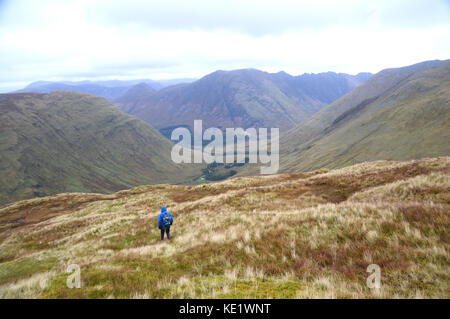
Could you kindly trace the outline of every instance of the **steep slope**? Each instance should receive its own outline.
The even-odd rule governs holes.
[[[0,205],[15,200],[64,192],[110,192],[142,184],[168,182],[179,182],[197,174],[191,166],[185,167],[174,164],[170,159],[171,143],[146,123],[122,112],[102,98],[86,94],[70,92],[55,92],[48,94],[30,93],[0,94]]]
[[[380,161],[360,164],[333,171],[322,170],[308,173],[234,178],[220,183],[192,186],[159,185],[144,186],[110,195],[88,194],[61,194],[56,196],[19,202],[0,209],[0,298],[310,298],[449,298],[450,266],[448,261],[450,210],[450,156],[423,160],[402,162]],[[160,242],[156,221],[162,204],[167,205],[175,220],[170,241]],[[78,264],[81,270],[82,289],[69,289],[66,284],[69,275],[66,270],[69,263]],[[370,289],[366,284],[369,274],[366,267],[371,264],[379,265],[381,272],[381,289]]]
[[[310,170],[325,166],[333,168],[365,161],[381,159],[389,159],[402,160],[450,154],[450,60],[445,61],[429,61],[402,68],[384,70],[373,76],[365,83],[319,112],[310,119],[290,131],[282,138],[280,160],[282,171]]]
[[[217,71],[206,76],[199,80],[189,84],[181,84],[163,89],[136,104],[129,112],[161,130],[178,126],[192,126],[195,119],[203,119],[204,127],[217,127],[221,128],[232,127],[277,127],[284,131],[303,121],[332,101],[348,92],[365,79],[365,75],[353,76],[332,73],[305,75],[297,77],[291,76],[284,72],[273,74],[253,69],[229,71]],[[119,106],[125,105],[125,112],[127,104],[123,98]]]

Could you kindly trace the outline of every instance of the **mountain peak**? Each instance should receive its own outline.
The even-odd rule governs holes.
[[[227,71],[221,69],[211,73],[192,83],[166,88],[144,98],[137,93],[133,95],[131,91],[115,102],[122,110],[141,118],[160,130],[182,126],[192,126],[194,119],[202,119],[205,127],[278,127],[283,131],[287,130],[310,116],[331,102],[345,94],[358,85],[360,81],[348,75],[339,75],[333,72],[294,77],[285,72],[271,73],[252,68]]]
[[[125,94],[133,93],[138,92],[144,92],[142,91],[151,92],[155,92],[157,91],[146,83],[142,82],[135,85],[130,88],[129,89]]]

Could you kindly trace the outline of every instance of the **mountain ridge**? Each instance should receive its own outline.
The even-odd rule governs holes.
[[[195,80],[186,78],[187,79],[181,79],[163,80],[157,81],[148,79],[128,80],[107,80],[93,81],[89,80],[77,81],[40,81],[32,82],[24,88],[10,93],[24,93],[28,92],[43,93],[49,93],[55,91],[69,91],[92,94],[105,98],[110,101],[111,101],[127,93],[130,88],[143,82],[155,90],[179,83],[189,82]]]
[[[332,101],[346,93],[370,77],[370,73],[361,73],[355,76],[331,72],[308,75],[292,76],[285,72],[271,73],[255,69],[241,69],[228,71],[218,70],[209,74],[194,82],[163,88],[145,100],[135,103],[132,109],[126,107],[122,109],[144,120],[159,130],[169,127],[188,126],[192,128],[193,120],[202,119],[205,127],[216,127],[220,128],[231,127],[279,127],[282,132],[306,119]],[[115,104],[121,107],[127,104],[125,98]]]

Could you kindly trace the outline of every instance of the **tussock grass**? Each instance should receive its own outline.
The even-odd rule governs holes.
[[[234,178],[218,183],[194,186],[173,186],[167,185],[143,186],[104,197],[91,194],[67,194],[13,204],[0,210],[0,217],[6,220],[21,213],[28,212],[24,222],[0,229],[0,297],[27,298],[210,298],[448,298],[450,290],[449,265],[449,179],[450,157],[404,162],[381,161],[361,164],[332,171],[322,171],[300,174]],[[175,217],[171,241],[160,243],[157,217],[161,205],[166,205]],[[72,262],[81,266],[82,289],[66,288],[66,266]],[[381,266],[382,288],[373,290],[366,287],[367,266],[373,263]],[[54,215],[29,213],[29,207],[42,210],[46,207],[55,207]],[[32,223],[26,223],[28,216],[35,218]]]
[[[355,201],[374,200],[390,202],[403,201],[431,202],[436,203],[450,204],[450,175],[447,173],[438,172],[427,175],[420,175],[408,179],[397,181],[387,184],[369,189],[359,193],[354,194],[350,199]]]

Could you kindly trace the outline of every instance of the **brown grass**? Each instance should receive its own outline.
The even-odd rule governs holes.
[[[194,297],[263,298],[380,298],[450,297],[449,256],[449,179],[450,157],[404,162],[381,161],[361,164],[337,170],[298,174],[234,178],[218,183],[194,186],[174,186],[166,185],[144,186],[112,195],[82,194],[63,194],[47,198],[19,202],[0,209],[0,219],[8,223],[0,224],[0,287],[0,297],[107,298],[111,297],[152,298]],[[170,242],[160,243],[156,221],[161,205],[167,205],[175,219]],[[79,263],[82,273],[82,289],[68,289],[65,285],[65,267],[71,263]],[[372,290],[366,286],[367,265],[377,263],[382,270],[382,289]],[[25,216],[25,221],[10,223],[19,216]]]

